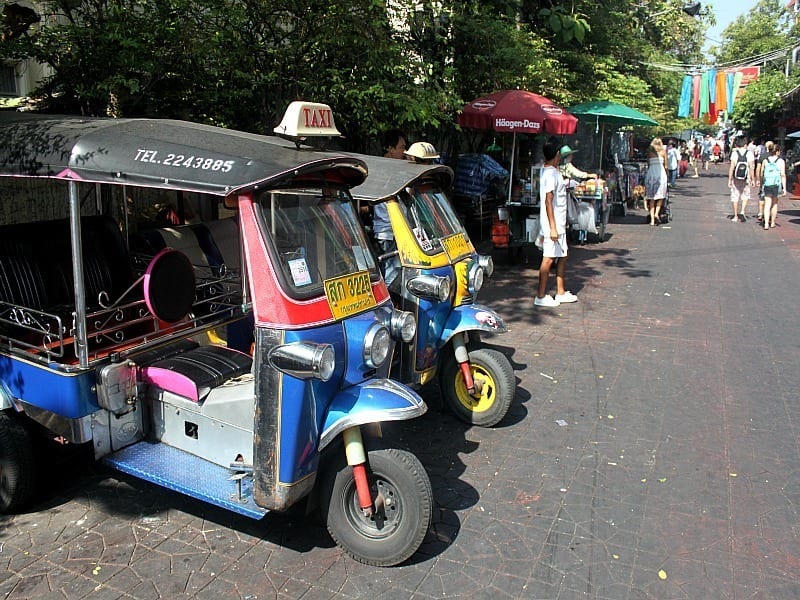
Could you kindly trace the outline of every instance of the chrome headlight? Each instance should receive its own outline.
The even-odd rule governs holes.
[[[494,269],[493,258],[489,255],[479,255],[478,259],[478,263],[480,267],[484,270],[486,277],[491,277],[493,273]]]
[[[364,363],[371,368],[378,368],[387,360],[391,346],[391,338],[389,330],[383,325],[375,322],[367,331],[364,339],[363,356]]]
[[[316,378],[327,382],[333,375],[335,364],[335,354],[332,344],[320,344],[309,342],[297,342],[273,348],[268,354],[268,361],[271,366],[284,373],[300,379]]]
[[[419,297],[438,300],[443,302],[449,298],[450,294],[450,279],[446,277],[442,277],[434,275],[421,275],[410,280],[407,284],[407,289],[413,294]]]
[[[473,262],[468,274],[468,289],[469,293],[474,295],[482,288],[484,275],[484,269],[477,263]]]
[[[390,324],[392,335],[395,339],[400,339],[404,342],[408,343],[413,339],[416,333],[416,320],[414,316],[411,312],[398,310],[394,309],[392,313]]]

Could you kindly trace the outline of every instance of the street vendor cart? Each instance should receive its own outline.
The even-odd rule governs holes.
[[[601,182],[600,185],[579,185],[570,192],[579,205],[577,222],[571,225],[573,240],[583,244],[588,238],[588,233],[595,234],[598,242],[604,242],[606,229],[612,204],[609,200],[609,190]],[[587,223],[587,218],[580,209],[580,203],[584,203],[592,209],[588,212],[590,221]]]

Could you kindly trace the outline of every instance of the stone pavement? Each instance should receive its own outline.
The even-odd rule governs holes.
[[[296,517],[269,514],[261,523],[238,517],[80,460],[54,468],[50,490],[32,511],[0,520],[0,594],[8,599],[35,598],[215,598],[353,598],[688,599],[780,599],[800,597],[800,411],[797,406],[800,360],[795,300],[800,298],[800,201],[782,200],[778,228],[765,232],[750,217],[746,223],[731,223],[724,165],[697,178],[680,180],[672,201],[674,222],[655,228],[645,225],[641,211],[611,220],[606,242],[571,249],[568,282],[581,301],[554,309],[534,309],[532,299],[537,278],[534,259],[500,267],[480,298],[506,317],[512,332],[491,340],[512,359],[520,385],[511,413],[496,429],[468,428],[446,413],[431,410],[423,419],[386,426],[388,434],[416,452],[430,473],[436,502],[435,522],[421,550],[401,568],[378,569],[355,563],[334,546],[321,525]]]

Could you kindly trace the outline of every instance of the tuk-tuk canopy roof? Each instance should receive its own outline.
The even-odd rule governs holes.
[[[224,196],[236,191],[277,184],[284,180],[334,167],[337,178],[348,186],[359,185],[368,174],[364,162],[352,156],[315,152],[297,147],[277,138],[264,136],[182,121],[155,119],[112,119],[50,116],[19,113],[0,113],[0,176],[25,176],[69,179],[93,182],[123,184],[201,192]]]
[[[361,155],[354,155],[366,163],[369,170],[369,176],[363,183],[350,190],[355,199],[377,202],[392,197],[410,185],[427,180],[433,180],[440,185],[443,189],[447,189],[452,183],[454,175],[452,169],[444,165],[436,164],[417,164],[409,161],[375,156]]]

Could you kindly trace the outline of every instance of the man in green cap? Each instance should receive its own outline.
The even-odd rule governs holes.
[[[581,170],[574,165],[572,161],[575,150],[571,149],[568,145],[563,145],[560,150],[560,154],[562,158],[560,169],[563,177],[568,180],[572,180],[576,182],[581,182],[592,179],[597,179],[597,173],[589,173]],[[568,184],[568,187],[573,187]]]
[[[566,183],[568,189],[574,188],[576,184],[584,181],[597,179],[597,174],[584,172],[575,166],[572,161],[575,150],[571,149],[568,145],[563,145],[560,150],[562,161],[559,169]],[[585,243],[588,233],[586,229],[577,229],[577,237],[580,244]],[[592,208],[591,218],[594,219],[594,212]]]

